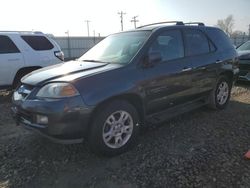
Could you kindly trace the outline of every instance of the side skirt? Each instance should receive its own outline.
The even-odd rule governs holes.
[[[205,97],[197,99],[193,101],[192,101],[179,105],[175,106],[171,108],[169,108],[163,111],[148,115],[146,118],[146,122],[150,124],[155,124],[163,122],[176,116],[193,110],[201,107],[207,104],[207,98]]]

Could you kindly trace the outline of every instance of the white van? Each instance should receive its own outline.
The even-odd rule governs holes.
[[[0,31],[0,90],[12,89],[16,87],[19,83],[21,78],[25,75],[31,72],[40,68],[59,63],[63,62],[64,58],[64,55],[59,46],[53,39],[47,36],[41,32],[29,32],[7,31]]]

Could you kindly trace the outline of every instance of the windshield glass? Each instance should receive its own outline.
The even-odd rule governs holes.
[[[250,50],[250,41],[249,41],[245,43],[240,46],[239,46],[237,50],[241,51]]]
[[[118,63],[125,64],[130,62],[130,61],[135,55],[141,47],[148,37],[150,33],[150,31],[135,31],[137,32],[132,32],[120,33],[108,36],[108,37],[104,39],[95,46],[92,48],[82,56],[81,55],[80,60],[85,61],[107,62],[108,63]]]

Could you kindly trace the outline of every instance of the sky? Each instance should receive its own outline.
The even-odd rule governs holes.
[[[40,31],[58,36],[66,36],[68,30],[70,36],[87,36],[87,24],[84,20],[90,20],[89,25],[90,36],[97,35],[105,36],[117,32],[121,30],[120,18],[118,12],[122,11],[126,13],[124,16],[124,30],[134,29],[134,26],[131,20],[133,16],[138,16],[137,26],[157,22],[179,20],[186,22],[195,21],[203,22],[207,25],[215,26],[218,19],[223,19],[232,14],[235,20],[234,30],[239,30],[247,32],[250,22],[250,0],[38,0],[1,0],[0,7],[0,30],[36,31]]]

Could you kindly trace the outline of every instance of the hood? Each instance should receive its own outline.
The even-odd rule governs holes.
[[[90,75],[120,67],[121,65],[119,64],[99,63],[92,62],[74,61],[70,61],[68,62],[59,64],[43,68],[32,72],[22,78],[21,82],[26,84],[33,85],[41,85],[47,82],[54,81],[61,81],[70,82],[76,79]]]

